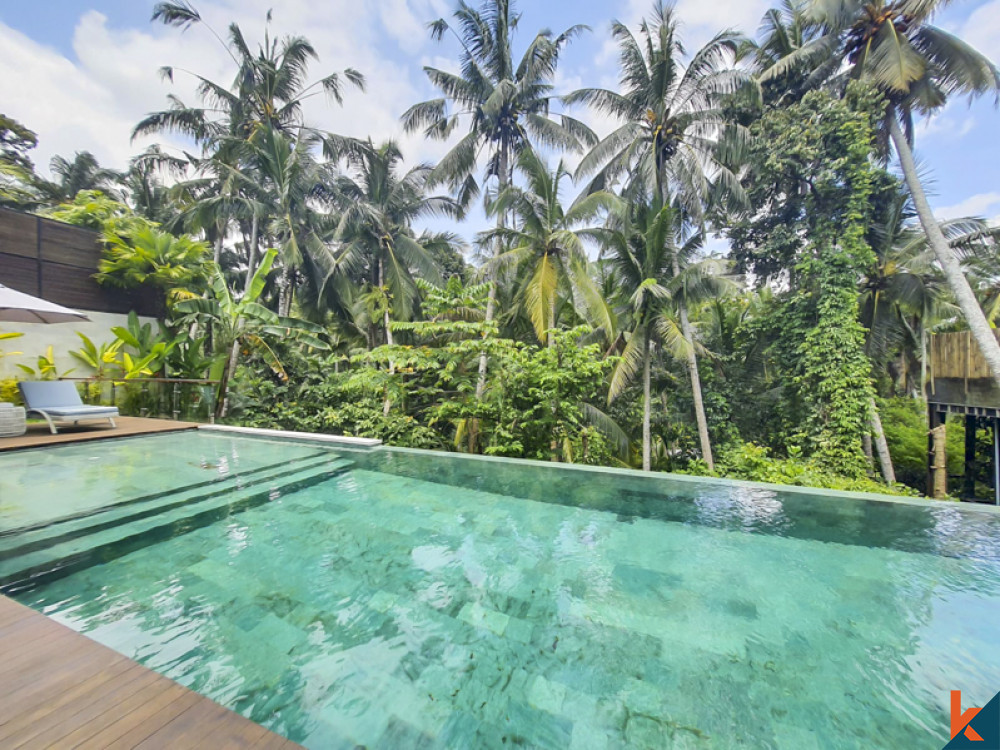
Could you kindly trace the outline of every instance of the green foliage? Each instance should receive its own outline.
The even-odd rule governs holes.
[[[168,301],[191,298],[203,288],[212,268],[211,251],[207,244],[187,236],[176,237],[153,226],[144,226],[125,233],[109,229],[104,231],[105,249],[95,278],[101,283],[124,288],[133,288],[146,285],[166,290]]]
[[[922,492],[926,490],[928,467],[928,423],[924,402],[910,398],[885,399],[880,405],[881,417],[886,438],[892,457],[898,481]],[[960,418],[948,421],[946,447],[949,477],[964,474],[964,424]]]
[[[20,332],[0,332],[0,341],[7,341],[22,337],[24,334]],[[0,361],[3,357],[10,356],[18,356],[22,354],[20,351],[8,352],[0,348]]]
[[[37,178],[28,152],[37,146],[37,137],[35,133],[14,119],[0,113],[0,205],[27,210],[37,204],[39,197],[36,186]]]
[[[84,190],[75,194],[71,201],[53,207],[42,212],[47,217],[70,224],[122,236],[126,236],[141,229],[152,227],[151,223],[141,217],[135,215],[127,205],[108,196],[101,190]]]
[[[44,212],[50,218],[100,231],[105,246],[95,277],[100,283],[123,288],[152,287],[165,290],[169,302],[193,297],[202,290],[211,271],[211,252],[207,244],[186,235],[174,236],[143,217],[135,214],[130,207],[96,190],[86,190],[78,192],[71,202],[59,205]]]
[[[793,455],[787,458],[774,458],[767,448],[751,443],[742,443],[728,447],[720,452],[715,474],[730,478],[771,483],[825,488],[838,491],[850,491],[905,495],[919,494],[910,488],[900,485],[889,487],[879,482],[863,477],[848,477],[830,470],[818,462]],[[697,461],[683,473],[703,475],[710,473]]]
[[[874,391],[870,376],[871,366],[865,354],[865,332],[858,320],[857,281],[875,260],[865,236],[871,219],[872,198],[878,178],[872,159],[875,124],[881,100],[860,86],[852,85],[848,100],[841,100],[823,92],[811,92],[796,104],[768,111],[754,127],[756,137],[751,155],[752,169],[747,192],[760,211],[735,225],[732,232],[737,259],[764,280],[781,272],[790,274],[796,283],[771,306],[774,356],[782,374],[779,380],[784,396],[786,444],[800,447],[826,469],[861,479],[868,467],[862,448],[862,436],[867,430]]]
[[[21,405],[22,401],[16,378],[0,378],[0,403],[12,403],[16,405]]]
[[[98,346],[87,336],[81,332],[76,332],[83,344],[81,349],[69,352],[69,354],[93,372],[95,378],[106,378],[121,374],[120,350],[123,343],[121,338],[109,343],[104,342]]]
[[[297,386],[243,369],[237,379],[241,396],[239,420],[247,424],[380,438],[395,445],[444,449],[463,449],[472,431],[487,454],[589,463],[613,463],[615,436],[587,403],[600,403],[611,362],[601,359],[599,345],[578,346],[583,329],[558,333],[552,347],[539,348],[495,337],[495,324],[465,321],[424,322],[397,325],[432,343],[416,346],[384,346],[356,356],[349,372],[331,373],[328,366],[313,371]],[[483,399],[475,399],[478,356],[485,349],[497,366]],[[288,370],[302,377],[300,364],[291,363]]]

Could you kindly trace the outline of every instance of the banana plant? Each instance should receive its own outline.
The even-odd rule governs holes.
[[[177,338],[168,360],[168,366],[172,377],[199,379],[207,377],[213,365],[213,358],[206,353],[207,336],[192,338],[184,333]]]
[[[264,290],[267,276],[279,251],[272,248],[266,252],[243,296],[237,300],[229,288],[220,269],[216,266],[210,280],[210,296],[176,302],[173,311],[182,315],[180,324],[186,326],[196,323],[211,324],[219,365],[214,369],[213,380],[218,374],[220,381],[218,397],[216,403],[216,418],[226,415],[228,389],[241,348],[257,350],[277,373],[283,374],[284,370],[279,359],[266,340],[273,337],[296,341],[319,350],[329,350],[329,345],[317,336],[325,332],[321,326],[290,317],[282,317],[258,302]]]

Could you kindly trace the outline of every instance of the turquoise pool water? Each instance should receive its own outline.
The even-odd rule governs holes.
[[[310,748],[731,748],[939,748],[947,741],[949,690],[961,688],[965,705],[983,706],[1000,687],[1000,516],[947,504],[916,505],[794,493],[735,485],[386,449],[363,451],[201,432],[0,455],[0,508],[32,506],[34,522],[0,527],[0,583],[22,601]],[[128,490],[90,470],[96,460],[111,466],[139,455],[146,463]],[[43,459],[61,473],[32,483],[7,481]],[[77,485],[85,497],[111,501],[74,511],[66,499]]]

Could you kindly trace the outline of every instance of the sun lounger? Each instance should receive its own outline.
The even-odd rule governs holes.
[[[28,413],[38,414],[46,419],[52,434],[58,434],[54,420],[76,424],[81,421],[103,419],[108,419],[113,429],[116,427],[114,418],[119,416],[118,408],[111,407],[88,406],[83,403],[75,385],[66,381],[36,381],[34,382],[19,382],[18,385]]]

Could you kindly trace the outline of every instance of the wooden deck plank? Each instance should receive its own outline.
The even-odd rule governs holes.
[[[163,676],[148,669],[61,624],[0,595],[0,647],[0,653],[12,655],[0,662],[0,747],[31,749],[57,747],[129,749],[139,747],[156,750],[185,747],[210,747],[214,750],[253,748],[260,750],[293,750],[299,746]]]
[[[285,738],[270,732],[260,739],[257,743],[252,746],[251,750],[290,750],[299,746]]]
[[[22,717],[24,713],[41,708],[47,710],[64,705],[63,692],[71,691],[78,685],[90,682],[92,678],[104,673],[111,675],[120,675],[118,681],[123,682],[139,674],[126,675],[123,666],[128,666],[128,660],[109,661],[91,651],[90,664],[77,664],[75,669],[64,669],[62,674],[64,678],[86,675],[83,679],[71,682],[67,679],[54,679],[48,674],[53,668],[38,670],[26,679],[21,679],[19,685],[11,684],[11,697],[5,700],[0,710],[0,736],[4,735],[13,720]],[[96,680],[93,684],[98,685],[102,680]],[[86,696],[80,696],[75,703]]]
[[[62,742],[64,738],[87,726],[101,725],[98,719],[110,708],[149,686],[156,684],[157,674],[145,672],[129,682],[114,684],[110,688],[95,695],[93,700],[72,705],[56,713],[50,713],[34,726],[26,728],[23,732],[12,734],[7,740],[13,747],[36,748],[59,747],[73,747],[72,743]]]
[[[150,735],[199,700],[197,695],[175,683],[174,688],[162,691],[152,699],[117,719],[77,746],[74,750],[107,750],[113,747],[130,748]]]
[[[60,737],[58,745],[75,748],[119,721],[122,715],[127,715],[166,694],[170,700],[179,697],[186,691],[183,687],[169,680],[165,685],[162,681],[167,679],[153,673],[148,678],[144,675],[127,686],[120,690],[116,687],[91,704],[85,711],[76,715],[70,723],[72,730]]]
[[[105,421],[86,422],[76,426],[57,426],[60,432],[53,436],[45,423],[31,423],[23,436],[0,438],[0,452],[62,444],[68,444],[89,441],[195,429],[199,426],[195,423],[160,419],[136,417],[120,417],[116,419],[117,427],[113,428]]]
[[[4,719],[0,724],[0,744],[5,736],[20,731],[42,719],[47,714],[59,711],[99,691],[112,679],[123,682],[138,676],[141,666],[124,658],[120,661],[78,683],[41,683],[36,690],[22,690],[3,707]]]
[[[130,750],[135,747],[199,701],[201,697],[192,692],[188,691],[175,700],[162,707],[157,711],[149,716],[145,722],[129,727],[127,731],[107,744],[105,750]]]

